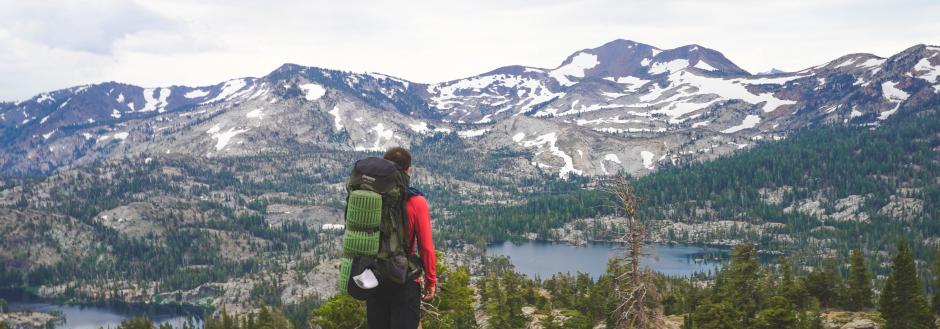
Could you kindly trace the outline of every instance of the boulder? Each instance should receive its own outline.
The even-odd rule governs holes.
[[[874,321],[867,319],[854,319],[854,320],[842,326],[840,329],[878,329],[879,327]]]

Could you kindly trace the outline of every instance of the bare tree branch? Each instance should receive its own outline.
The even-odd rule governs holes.
[[[614,311],[618,320],[617,328],[626,329],[655,329],[662,328],[664,324],[660,302],[660,297],[652,281],[652,273],[642,269],[640,262],[645,244],[646,229],[637,217],[637,209],[639,205],[639,200],[631,183],[624,176],[618,176],[607,182],[605,190],[613,196],[618,203],[617,207],[627,220],[627,230],[619,239],[626,244],[618,260],[626,266],[626,271],[618,275],[614,280],[615,292],[619,302]]]

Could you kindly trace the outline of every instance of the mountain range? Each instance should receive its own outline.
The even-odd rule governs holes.
[[[851,54],[800,71],[751,74],[717,51],[694,44],[667,50],[629,40],[615,40],[598,47],[574,52],[553,69],[511,65],[467,78],[427,85],[377,73],[355,73],[286,63],[265,76],[234,79],[209,86],[178,86],[147,88],[115,82],[98,83],[42,93],[24,101],[0,103],[0,174],[22,176],[41,175],[98,161],[132,156],[147,158],[171,154],[211,158],[282,154],[304,147],[341,151],[377,152],[391,146],[419,144],[434,136],[454,134],[466,146],[484,154],[507,151],[516,158],[514,169],[523,172],[549,172],[560,177],[605,175],[621,171],[640,176],[664,166],[714,158],[759,143],[783,139],[792,131],[825,124],[846,124],[876,127],[894,113],[940,102],[940,47],[917,45],[886,58],[870,54]]]

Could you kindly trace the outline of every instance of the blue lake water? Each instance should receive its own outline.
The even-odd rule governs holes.
[[[58,324],[52,328],[84,329],[115,328],[123,321],[136,316],[146,316],[159,325],[164,324],[170,324],[175,328],[179,328],[191,318],[183,312],[146,310],[123,307],[103,306],[64,305],[30,302],[10,302],[11,311],[29,310],[48,313],[57,312],[61,313],[66,319],[65,323]],[[193,322],[197,328],[201,326],[201,321],[194,318]]]
[[[545,278],[560,272],[567,272],[573,274],[580,271],[589,274],[595,279],[605,272],[608,259],[622,254],[622,245],[610,243],[593,243],[581,246],[540,241],[526,241],[520,244],[508,242],[491,245],[486,249],[489,256],[499,255],[508,256],[517,271],[531,277],[538,276]],[[721,265],[719,260],[729,252],[725,249],[709,248],[684,245],[661,245],[657,244],[644,249],[646,256],[641,259],[641,265],[651,268],[653,271],[672,276],[687,276],[697,273],[712,273]]]

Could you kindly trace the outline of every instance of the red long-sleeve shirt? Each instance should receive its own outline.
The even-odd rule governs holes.
[[[406,210],[409,221],[409,226],[411,229],[409,241],[416,242],[412,244],[410,252],[413,256],[417,247],[423,263],[425,285],[432,285],[436,286],[437,282],[436,269],[436,257],[432,237],[429,208],[426,198],[421,195],[414,195],[407,200],[406,205]],[[418,282],[417,277],[414,281]]]

